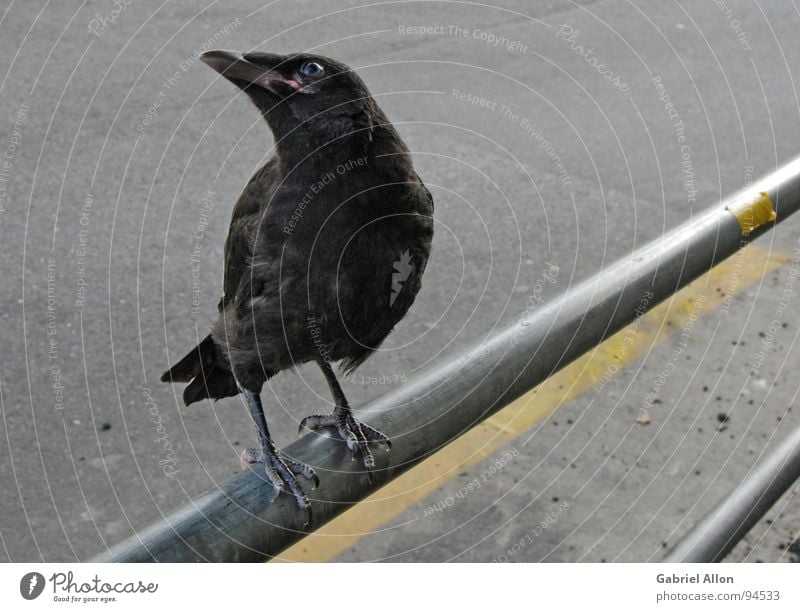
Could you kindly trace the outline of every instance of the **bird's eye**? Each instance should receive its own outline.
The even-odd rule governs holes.
[[[303,75],[310,77],[318,76],[324,71],[323,67],[318,63],[314,61],[308,61],[301,66],[301,71]]]

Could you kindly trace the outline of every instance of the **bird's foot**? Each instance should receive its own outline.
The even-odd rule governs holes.
[[[314,488],[319,487],[319,479],[314,470],[307,465],[284,456],[277,450],[265,452],[261,450],[251,448],[243,451],[240,455],[240,462],[243,469],[247,468],[251,465],[257,463],[263,463],[265,473],[273,488],[274,494],[272,501],[276,499],[282,491],[287,491],[295,498],[298,508],[306,514],[306,520],[304,526],[308,526],[311,522],[312,514],[310,502],[295,476],[302,476],[314,482]]]
[[[303,429],[315,430],[324,427],[332,427],[336,429],[351,451],[355,460],[357,453],[361,455],[363,465],[367,472],[369,481],[372,482],[372,474],[375,467],[375,461],[369,446],[369,442],[376,442],[385,445],[387,452],[391,449],[391,441],[386,435],[374,428],[356,419],[350,410],[337,410],[330,414],[322,415],[312,415],[303,419],[300,424],[298,433],[302,433]]]

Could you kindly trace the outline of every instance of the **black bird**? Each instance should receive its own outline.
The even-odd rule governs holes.
[[[161,377],[164,382],[190,382],[183,394],[185,403],[244,394],[257,429],[260,447],[242,452],[242,464],[262,462],[276,495],[288,489],[310,523],[312,508],[295,475],[319,482],[312,468],[282,455],[271,439],[260,398],[263,383],[282,370],[307,362],[316,362],[324,374],[336,406],[331,414],[309,416],[302,420],[299,428],[335,427],[355,456],[360,456],[370,481],[375,464],[369,442],[391,444],[386,435],[355,419],[331,365],[337,362],[345,372],[358,367],[381,343],[406,314],[419,291],[433,238],[433,200],[413,168],[409,151],[360,78],[350,67],[328,58],[307,54],[281,55],[214,50],[201,55],[201,59],[245,92],[263,115],[274,136],[274,156],[255,173],[236,202],[225,247],[224,291],[218,307],[219,317],[208,336],[185,357]]]

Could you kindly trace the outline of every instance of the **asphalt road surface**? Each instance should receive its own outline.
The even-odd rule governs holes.
[[[513,320],[800,153],[800,6],[791,1],[549,2],[299,2],[40,2],[0,2],[0,234],[3,278],[0,373],[0,560],[85,561],[238,471],[238,453],[255,440],[250,419],[239,398],[183,408],[179,390],[157,382],[160,373],[205,335],[219,299],[223,242],[233,200],[273,146],[269,132],[248,100],[196,58],[206,48],[316,52],[342,60],[358,70],[413,152],[417,169],[436,200],[436,236],[422,291],[410,313],[378,353],[344,383],[356,407]],[[634,350],[608,343],[505,412],[362,504],[286,553],[285,559],[360,561],[656,561],[739,479],[768,447],[800,423],[796,368],[800,358],[800,219],[795,217],[655,312],[635,332]],[[330,402],[323,378],[312,365],[274,378],[262,393],[278,444],[294,440],[298,420]],[[800,557],[800,514],[793,489],[735,550],[728,560],[791,561]]]

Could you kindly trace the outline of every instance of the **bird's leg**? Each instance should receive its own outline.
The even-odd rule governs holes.
[[[311,467],[283,456],[271,440],[259,393],[257,394],[240,388],[247,401],[250,412],[256,426],[260,445],[260,449],[248,449],[242,452],[240,458],[243,469],[253,463],[263,463],[266,476],[272,485],[274,492],[273,501],[282,491],[287,490],[295,497],[298,508],[306,514],[306,525],[311,523],[311,507],[308,499],[297,480],[296,475],[301,475],[315,483],[315,488],[320,481]]]
[[[324,415],[312,415],[302,419],[299,429],[301,433],[304,427],[313,430],[323,427],[335,427],[339,434],[353,454],[354,460],[357,454],[361,455],[364,467],[367,471],[369,480],[372,481],[372,473],[375,467],[375,462],[368,442],[378,442],[386,445],[388,451],[391,447],[391,441],[385,434],[368,425],[357,420],[354,416],[341,387],[330,364],[326,361],[317,361],[324,374],[335,401],[335,407],[332,413]]]

